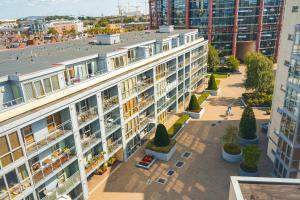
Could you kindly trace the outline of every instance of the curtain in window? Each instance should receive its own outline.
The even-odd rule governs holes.
[[[24,84],[24,87],[25,95],[28,101],[29,100],[33,99],[35,98],[35,94],[33,89],[33,85],[31,82],[29,83]]]

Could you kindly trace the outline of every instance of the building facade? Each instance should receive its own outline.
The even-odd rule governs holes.
[[[176,112],[187,104],[192,91],[202,86],[206,75],[208,42],[198,35],[197,30],[178,30],[168,33],[162,33],[153,31],[128,33],[98,37],[98,41],[78,40],[58,44],[32,48],[14,52],[0,52],[0,58],[4,60],[0,65],[1,70],[0,75],[0,144],[0,199],[23,199],[27,200],[38,199],[47,200],[58,199],[62,195],[68,195],[73,199],[87,199],[89,195],[88,190],[88,180],[100,166],[113,156],[122,161],[126,161],[154,130],[157,123],[164,123],[172,113]]]
[[[65,21],[55,20],[57,21],[52,21],[46,24],[47,28],[54,28],[58,33],[63,34],[65,30],[66,31],[69,31],[73,29],[74,30],[78,33],[82,33],[84,30],[84,25],[82,21],[80,20],[75,20]]]
[[[208,0],[149,0],[150,16],[150,27],[155,28],[162,24],[171,24],[178,28],[193,28],[198,29],[202,36],[206,38],[221,52],[223,56],[230,55],[235,55],[242,60],[248,52],[255,51],[259,51],[268,56],[277,58],[277,50],[279,43],[278,41],[281,27],[281,22],[280,18],[282,10],[283,0]]]
[[[283,26],[280,40],[281,46],[280,44],[277,71],[273,97],[271,118],[268,133],[268,149],[267,154],[274,164],[274,174],[279,177],[283,177],[300,178],[299,172],[300,150],[299,117],[299,98],[298,71],[300,60],[300,14],[299,10],[300,0],[292,0],[290,1],[286,1],[284,8]]]

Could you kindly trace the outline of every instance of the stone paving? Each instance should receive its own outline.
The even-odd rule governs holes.
[[[239,164],[233,164],[225,162],[221,157],[221,151],[220,138],[224,133],[225,128],[230,124],[238,125],[241,114],[243,110],[238,99],[244,91],[242,84],[244,77],[242,74],[232,74],[228,79],[221,79],[221,94],[217,97],[210,97],[204,105],[206,112],[201,120],[191,120],[187,126],[183,129],[182,134],[178,137],[177,150],[171,160],[167,162],[159,161],[154,164],[150,170],[144,170],[135,167],[135,163],[140,160],[144,153],[143,147],[132,156],[128,162],[124,163],[106,180],[91,186],[93,191],[90,197],[91,200],[110,199],[116,199],[175,200],[179,199],[190,200],[212,200],[227,199],[229,190],[229,176],[238,175]],[[271,176],[272,166],[270,160],[266,156],[267,140],[266,134],[258,131],[260,142],[263,152],[259,167],[260,176]],[[267,121],[269,117],[262,110],[255,110],[258,126],[262,123]],[[229,104],[233,104],[233,115],[226,118],[224,116],[226,109]],[[183,158],[182,154],[187,151],[192,153],[191,158]],[[157,178],[162,178],[166,179],[166,184],[161,184],[156,182]],[[174,166],[178,160],[185,162],[181,168]],[[166,172],[172,168],[175,172],[172,176],[168,177]]]

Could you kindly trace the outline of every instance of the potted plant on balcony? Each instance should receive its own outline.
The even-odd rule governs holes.
[[[108,166],[112,166],[116,163],[117,159],[113,156],[110,158],[109,159],[107,162]]]
[[[170,139],[167,131],[164,125],[159,123],[156,129],[155,136],[153,140],[149,141],[147,145],[146,144],[146,149],[145,151],[146,155],[150,155],[155,157],[157,159],[168,161],[176,151],[176,140],[172,139]]]
[[[97,171],[97,174],[102,175],[107,171],[107,166],[108,168],[107,163],[104,163],[104,165],[103,163]]]
[[[230,125],[226,128],[225,133],[225,134],[222,138],[223,143],[222,154],[223,159],[229,162],[237,162],[241,161],[242,157],[242,153],[240,145],[238,143],[238,129],[236,126]]]
[[[70,149],[68,147],[64,147],[63,150],[63,152],[69,154],[70,153]]]
[[[239,128],[239,133],[240,143],[241,145],[252,144],[258,144],[258,138],[256,134],[256,119],[253,111],[251,107],[247,106],[244,110],[240,121]]]
[[[208,92],[212,95],[215,96],[217,96],[220,92],[221,91],[219,87],[218,88],[217,80],[216,82],[214,74],[212,74],[209,79],[208,86],[206,90]]]
[[[260,157],[261,153],[261,149],[257,146],[259,145],[252,144],[250,145],[248,145],[243,148],[243,159],[241,165],[240,163],[239,175],[242,176],[258,176],[258,164]]]
[[[195,118],[197,119],[202,117],[205,111],[204,108],[201,108],[198,102],[197,97],[193,94],[190,99],[189,105],[187,111],[185,112],[191,116],[189,117]]]

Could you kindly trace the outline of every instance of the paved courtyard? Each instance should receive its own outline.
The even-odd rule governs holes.
[[[222,93],[217,97],[210,97],[205,105],[206,112],[202,119],[196,120],[191,120],[187,126],[183,129],[182,134],[178,137],[176,153],[169,162],[159,161],[154,164],[150,170],[145,170],[135,167],[135,163],[140,160],[144,152],[143,148],[139,149],[131,158],[128,162],[122,164],[108,179],[101,182],[94,181],[91,190],[91,200],[110,199],[116,199],[175,200],[179,199],[190,200],[215,200],[228,198],[229,184],[229,176],[238,175],[239,164],[233,164],[223,161],[221,157],[221,151],[220,138],[224,133],[225,128],[230,124],[238,125],[243,110],[238,99],[244,91],[242,84],[244,78],[242,74],[233,74],[229,78],[221,80]],[[259,131],[260,142],[263,152],[260,162],[259,168],[260,176],[271,176],[270,172],[272,168],[270,160],[266,156],[267,141],[266,134]],[[262,123],[267,121],[269,117],[262,110],[255,110],[258,126]],[[229,104],[233,104],[233,115],[225,119],[224,116],[226,109]],[[182,154],[187,151],[192,153],[191,158],[183,158]],[[174,165],[178,160],[185,163],[180,169]],[[161,184],[156,182],[157,178],[162,178],[166,179],[166,184]],[[168,177],[166,172],[172,168],[175,172],[172,176]]]

